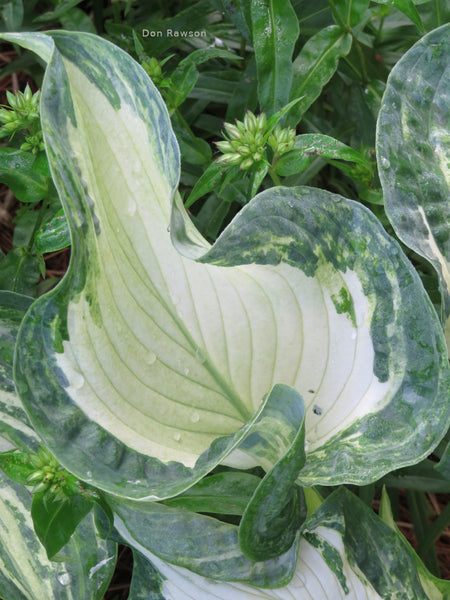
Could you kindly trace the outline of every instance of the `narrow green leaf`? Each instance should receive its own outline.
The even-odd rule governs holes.
[[[53,500],[48,498],[45,492],[34,493],[31,508],[31,514],[35,531],[39,539],[45,548],[47,555],[50,560],[68,543],[78,525],[92,509],[92,503],[79,495],[61,500]]]
[[[305,156],[319,156],[326,159],[340,168],[340,160],[354,163],[360,167],[360,177],[371,177],[373,169],[369,161],[359,152],[329,136],[318,134],[305,134],[296,137],[295,144],[295,149],[287,153],[279,158],[276,165],[276,171],[279,175],[286,176],[294,174],[300,170]]]
[[[232,3],[227,0],[210,0],[210,2],[216,9],[221,11],[225,16],[228,19],[234,24],[247,41],[251,42],[252,31],[251,16],[251,4],[246,0],[233,0]]]
[[[260,109],[265,111],[270,115],[274,112],[279,110],[288,102],[290,89],[292,81],[292,57],[296,41],[299,34],[298,20],[289,0],[256,0],[251,3],[252,31],[253,45],[255,54],[258,78],[258,93]]]
[[[40,274],[39,262],[35,251],[31,251],[25,247],[21,247],[12,250],[2,259],[0,273],[0,290],[9,290],[16,293],[34,297],[36,293],[36,286],[39,280]]]
[[[32,153],[17,149],[4,147],[0,148],[0,181],[8,186],[19,200],[23,202],[33,203],[37,203],[47,195],[48,191],[48,184],[46,178],[36,173],[32,166],[36,158]]]
[[[36,231],[35,240],[36,247],[40,253],[47,253],[56,251],[67,247],[71,244],[69,227],[66,219],[64,215],[64,211],[61,208],[50,221],[48,221],[37,233]]]
[[[228,471],[206,477],[180,495],[164,501],[165,505],[185,508],[194,512],[222,514],[242,515],[257,487],[260,483],[260,478],[250,474],[242,472]]]
[[[74,7],[81,3],[83,0],[63,0],[59,2],[55,10],[51,11],[44,12],[43,14],[37,16],[34,20],[35,23],[45,23],[49,21],[55,21],[68,12]]]
[[[379,116],[377,128],[377,154],[380,178],[385,196],[386,212],[395,230],[404,243],[432,263],[439,275],[442,297],[444,326],[446,331],[447,344],[450,349],[450,229],[448,225],[450,221],[450,133],[449,129],[450,83],[450,68],[448,59],[450,46],[450,25],[445,25],[426,35],[404,55],[391,72]]]
[[[419,13],[413,1],[414,0],[374,0],[379,4],[391,6],[402,12],[404,14],[413,22],[421,33],[425,33],[425,29],[423,24]]]
[[[240,60],[240,57],[226,50],[215,48],[209,48],[205,49],[199,49],[191,53],[184,59],[179,64],[170,77],[171,81],[171,85],[168,90],[168,102],[171,107],[177,107],[184,102],[194,87],[199,77],[197,66],[208,60],[215,58],[222,58],[230,60]]]
[[[0,472],[0,541],[2,549],[0,556],[0,596],[7,600],[102,600],[111,579],[114,570],[117,548],[116,544],[100,538],[94,524],[92,514],[83,519],[73,537],[63,549],[64,560],[57,562],[50,561],[34,530],[30,512],[32,500],[30,492],[21,484],[12,482]]]
[[[343,24],[347,27],[354,27],[359,24],[363,17],[369,6],[369,0],[339,0],[335,2],[330,2],[337,21],[339,25]]]
[[[306,42],[293,64],[293,79],[289,99],[301,98],[299,104],[293,108],[287,120],[292,125],[296,125],[307,110],[319,96],[324,86],[336,72],[340,58],[347,55],[350,51],[352,43],[352,35],[344,31],[338,26],[333,25],[322,30]]]
[[[201,197],[212,191],[220,185],[223,179],[226,170],[226,166],[213,162],[204,172],[198,180],[195,185],[185,203],[185,208],[188,209]]]

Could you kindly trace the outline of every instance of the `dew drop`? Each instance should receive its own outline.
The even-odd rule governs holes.
[[[177,432],[178,433],[175,433],[173,437],[176,442],[180,442],[181,440],[181,434]]]
[[[92,479],[92,473],[89,469],[86,473],[86,479]]]
[[[58,581],[61,585],[65,586],[69,585],[70,581],[70,575],[66,572],[65,572],[58,575],[57,576]]]
[[[133,200],[129,200],[127,210],[128,214],[132,216],[133,215],[136,213],[136,202]]]
[[[157,358],[156,354],[152,352],[149,352],[146,356],[145,362],[149,365],[151,365],[155,363]]]
[[[390,162],[387,158],[383,157],[381,159],[381,167],[384,169],[389,169],[390,167]]]
[[[185,368],[183,372],[185,376],[188,376],[190,372],[189,368]]]
[[[16,169],[20,169],[21,166],[20,163],[16,163],[15,166]]]
[[[195,355],[196,359],[202,364],[205,362],[206,358],[200,348],[197,348]]]
[[[167,232],[170,232],[170,225],[168,225],[167,228]]]
[[[200,415],[196,412],[192,414],[190,418],[193,423],[197,423],[200,419]]]
[[[304,447],[305,451],[308,451],[310,444],[310,442],[309,441],[305,439]]]
[[[71,384],[70,384],[73,389],[78,390],[82,388],[85,382],[84,376],[79,373],[74,373],[71,379]]]
[[[357,338],[357,334],[356,330],[353,330],[351,334],[351,339],[354,340]]]

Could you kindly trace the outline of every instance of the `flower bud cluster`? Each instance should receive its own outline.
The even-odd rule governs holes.
[[[63,468],[46,448],[42,446],[38,449],[37,454],[30,456],[30,463],[36,470],[27,478],[27,485],[33,485],[33,493],[45,491],[55,500],[62,500],[73,495],[78,491],[76,478]]]
[[[39,106],[40,92],[32,93],[28,83],[24,91],[14,94],[8,91],[6,93],[10,107],[4,107],[0,109],[0,123],[2,126],[0,130],[0,138],[10,136],[10,140],[19,130],[25,134],[25,140],[20,149],[27,150],[36,153],[43,150],[44,146],[39,114]]]
[[[294,148],[295,140],[295,129],[289,127],[287,128],[282,128],[277,124],[274,130],[268,139],[268,143],[273,150],[275,155],[280,155],[289,151]]]
[[[154,57],[149,57],[145,55],[140,56],[142,66],[147,73],[151,78],[154,84],[159,88],[166,87],[170,84],[170,80],[163,75],[162,66],[165,61],[160,62]]]
[[[270,146],[275,155],[279,155],[293,148],[295,136],[295,129],[282,129],[278,124],[272,133],[268,138],[269,131],[268,122],[265,113],[255,116],[251,111],[247,111],[243,121],[236,120],[235,124],[225,123],[223,136],[225,141],[216,142],[216,146],[223,154],[217,159],[217,163],[224,163],[231,166],[237,165],[243,170],[248,169],[257,163],[266,158],[267,142]]]

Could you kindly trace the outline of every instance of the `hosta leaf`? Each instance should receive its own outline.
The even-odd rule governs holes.
[[[30,513],[31,505],[31,494],[23,485],[10,481],[0,470],[0,541],[2,549],[0,556],[0,595],[5,600],[71,600],[102,600],[114,569],[116,554],[116,544],[100,539],[96,532],[92,514],[84,519],[71,540],[63,549],[62,554],[65,558],[59,562],[51,562],[34,531]]]
[[[294,543],[283,555],[264,561],[254,561],[245,556],[240,548],[238,526],[183,509],[170,507],[154,502],[139,502],[112,498],[111,503],[115,517],[114,524],[116,530],[124,541],[132,547],[138,549],[144,548],[164,560],[189,569],[200,575],[223,581],[238,581],[257,586],[266,587],[285,585],[292,578],[297,560],[298,542]]]
[[[32,298],[10,292],[0,291],[0,451],[10,450],[17,447],[27,450],[34,450],[40,445],[40,439],[32,428],[20,402],[15,392],[13,377],[13,358],[16,339],[18,330],[26,311],[32,303]]]
[[[434,596],[427,593],[433,580],[422,565],[419,577],[416,559],[412,550],[397,531],[393,531],[362,502],[342,487],[330,496],[304,525],[295,572],[292,579],[283,588],[273,582],[267,587],[271,589],[256,588],[239,580],[239,574],[230,570],[229,581],[220,581],[200,575],[191,564],[189,569],[181,565],[183,561],[178,554],[177,565],[166,563],[159,547],[152,551],[131,534],[123,523],[118,522],[119,533],[143,556],[137,561],[138,570],[136,576],[141,593],[146,589],[147,595],[137,596],[161,600],[200,600],[214,598],[221,600],[289,600],[293,598],[310,598],[328,600],[378,600],[390,598],[398,600],[424,600],[428,598],[445,599],[445,582],[434,581]],[[191,547],[196,548],[201,527],[194,530],[197,534],[192,540]],[[144,556],[150,561],[146,570],[142,561]],[[204,561],[208,560],[210,555],[204,554]],[[148,571],[148,578],[146,583],[144,572]],[[260,563],[254,563],[254,567],[260,568]],[[208,519],[197,514],[198,519]],[[212,535],[209,544],[214,544]]]
[[[290,0],[254,0],[251,4],[252,30],[253,45],[255,54],[258,78],[258,94],[260,109],[272,114],[285,106],[289,99],[289,92],[292,81],[292,57],[299,30],[298,20],[292,7]]]
[[[450,47],[450,25],[445,25],[428,34],[407,52],[392,70],[383,100],[378,123],[377,146],[380,177],[385,196],[386,212],[397,233],[404,243],[431,262],[439,274],[442,293],[447,341],[450,347],[450,167],[450,132],[449,128],[450,68],[448,59]]]
[[[352,43],[352,35],[338,27],[334,25],[325,28],[308,40],[293,63],[293,77],[289,100],[301,98],[300,102],[291,110],[287,119],[292,125],[296,125],[301,119],[306,111],[319,96],[324,86],[336,72],[340,58],[347,55],[350,51]]]
[[[19,338],[15,371],[17,388],[35,427],[62,465],[82,480],[119,495],[137,498],[164,498],[182,492],[227,456],[258,421],[264,400],[277,382],[294,387],[304,399],[307,460],[297,481],[305,485],[372,482],[394,468],[418,462],[437,444],[448,426],[448,366],[440,323],[414,269],[372,214],[359,204],[315,188],[274,188],[259,195],[244,208],[211,248],[195,229],[175,192],[179,170],[178,149],[163,102],[143,70],[125,53],[100,38],[86,34],[57,32],[42,92],[41,112],[45,141],[52,172],[71,228],[72,254],[69,271],[58,287],[35,302],[23,322]],[[267,471],[279,457],[265,461],[260,445],[260,456],[237,454],[226,459],[239,468],[263,463]],[[288,414],[267,422],[266,439],[278,439],[289,419]],[[22,34],[7,37],[19,42]]]

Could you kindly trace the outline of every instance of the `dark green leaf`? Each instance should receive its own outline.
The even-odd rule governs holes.
[[[339,0],[332,5],[337,24],[349,27],[354,27],[361,22],[369,6],[369,0]]]
[[[42,253],[53,252],[65,248],[71,244],[69,228],[62,209],[56,213],[54,217],[43,226],[35,235],[35,244],[37,249]]]
[[[223,472],[206,477],[194,486],[182,494],[163,502],[168,506],[175,506],[182,507],[195,512],[238,515],[242,515],[256,488],[262,481],[254,475],[242,472]]]
[[[44,13],[36,17],[34,20],[35,23],[45,23],[49,21],[53,21],[58,19],[69,11],[74,7],[81,3],[84,0],[62,0],[53,11],[44,12]]]
[[[185,208],[191,207],[194,202],[209,192],[210,192],[219,186],[226,170],[226,165],[220,164],[213,162],[210,165],[198,180],[185,203]]]
[[[1,29],[7,31],[15,31],[20,29],[23,20],[24,12],[23,0],[12,0],[5,3],[1,10],[1,16],[4,23],[4,27],[2,23]]]
[[[377,3],[394,7],[405,14],[417,27],[420,32],[424,34],[425,30],[421,18],[413,1],[414,0],[373,0]]]
[[[251,3],[253,41],[258,77],[258,93],[260,108],[270,114],[280,109],[288,102],[290,89],[292,81],[292,57],[296,41],[299,34],[298,20],[289,0],[256,0]]]
[[[31,509],[31,513],[36,534],[45,548],[49,559],[51,559],[67,544],[78,525],[89,512],[92,508],[92,503],[79,495],[61,500],[48,500],[44,491],[34,494]]]
[[[295,60],[292,67],[294,71],[290,99],[301,98],[300,103],[289,113],[288,122],[293,125],[298,123],[306,111],[320,94],[323,87],[330,79],[336,71],[340,58],[347,55],[351,49],[352,41],[351,35],[337,26],[331,26],[324,29],[308,40]]]
[[[372,176],[372,167],[370,163],[361,153],[329,136],[318,134],[304,134],[297,137],[295,141],[295,149],[287,153],[279,158],[276,165],[276,170],[279,175],[286,176],[294,174],[300,170],[300,167],[305,156],[319,156],[326,159],[334,164],[339,168],[341,166],[337,161],[341,160],[353,163],[361,167],[361,172],[365,177]]]
[[[167,99],[170,106],[176,107],[183,103],[194,87],[199,77],[197,66],[206,61],[215,58],[222,58],[230,60],[239,60],[240,57],[226,50],[216,48],[198,49],[187,56],[189,57],[182,60],[170,77],[171,84],[167,92]]]
[[[18,483],[25,485],[27,484],[28,477],[36,470],[30,462],[30,456],[27,454],[18,452],[10,451],[1,453],[0,454],[0,467],[7,476]]]
[[[1,261],[0,278],[0,290],[9,290],[18,293],[30,296],[35,296],[35,287],[39,280],[40,275],[39,262],[35,253],[28,250],[27,248],[22,247],[10,251]]]
[[[33,164],[35,160],[35,156],[31,153],[17,149],[12,148],[2,147],[0,150],[0,182],[6,184],[13,192],[18,199],[23,202],[36,203],[45,197],[48,191],[48,187],[47,180],[33,170]]]
[[[235,88],[232,96],[229,101],[225,120],[229,122],[236,118],[242,120],[247,109],[254,112],[257,104],[257,83],[256,62],[253,56],[252,57]]]
[[[252,27],[251,20],[251,3],[246,0],[234,0],[231,2],[228,0],[211,0],[211,4],[218,10],[219,10],[224,14],[225,18],[232,22],[247,41],[251,42]]]
[[[243,515],[239,529],[239,542],[242,552],[254,561],[265,560],[279,556],[288,550],[294,543],[298,530],[306,517],[306,507],[302,490],[295,485],[295,481],[306,460],[304,447],[305,439],[304,419],[305,411],[303,400],[296,390],[286,385],[276,385],[271,392],[269,402],[273,402],[274,417],[279,410],[284,416],[289,415],[289,420],[296,433],[291,445],[259,484]]]

